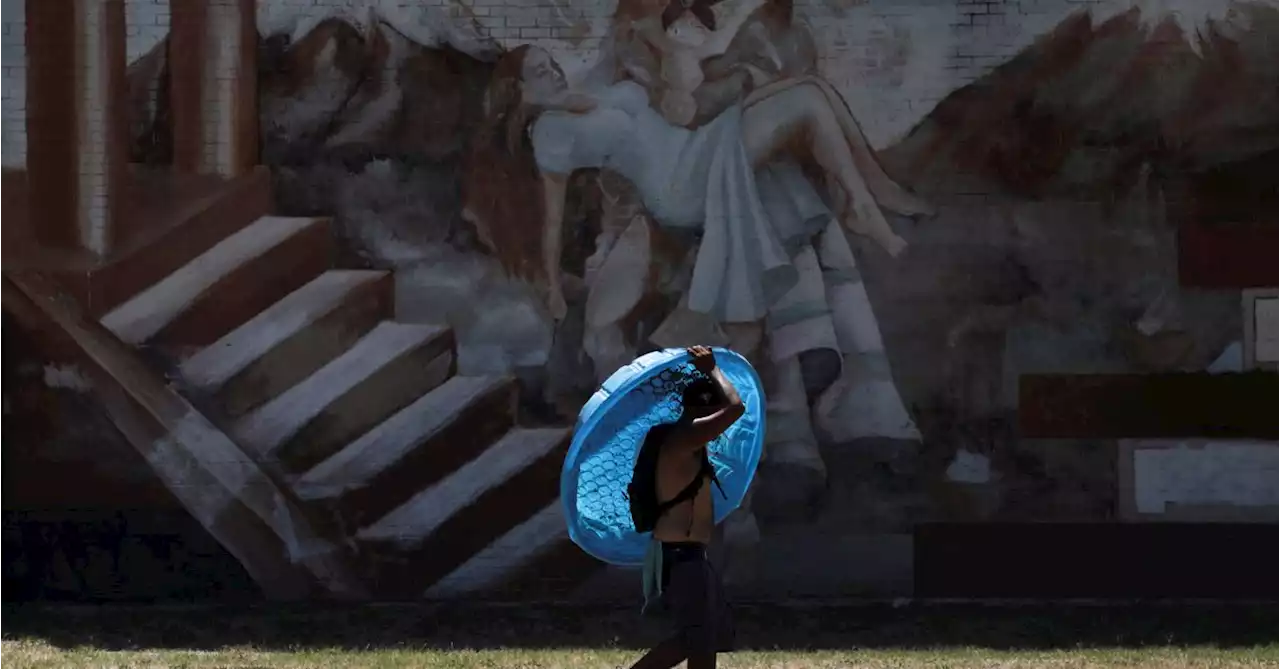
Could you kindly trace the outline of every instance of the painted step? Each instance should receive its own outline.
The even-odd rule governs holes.
[[[293,387],[350,348],[379,322],[391,315],[393,307],[393,282],[389,272],[364,270],[331,270],[317,277],[236,329],[184,361],[180,367],[180,375],[190,386],[213,394],[227,418],[239,417]]]
[[[95,317],[101,317],[148,287],[157,283],[218,243],[272,211],[272,183],[270,169],[260,165],[245,174],[223,181],[223,185],[202,197],[184,201],[174,213],[180,222],[165,229],[135,248],[120,250],[121,256],[106,265],[84,273],[58,273],[59,278]]]
[[[303,475],[292,487],[303,500],[323,500],[335,508],[346,521],[357,527],[384,516],[420,492],[477,457],[514,426],[518,387],[513,378],[490,376],[455,376],[412,403]]]
[[[569,540],[560,499],[558,498],[536,514],[500,537],[428,588],[424,597],[446,599],[478,594],[503,598],[544,599],[570,592],[604,566]]]
[[[529,601],[564,600],[588,585],[590,581],[607,568],[606,564],[589,555],[569,538],[566,532],[556,535],[558,539],[551,541],[529,559],[510,571],[501,573],[499,579],[490,583],[480,591],[486,596]]]
[[[296,385],[235,423],[232,433],[241,445],[265,460],[277,462],[286,472],[300,474],[313,467],[424,394],[446,381],[455,372],[454,340],[452,331],[446,327],[382,322],[344,353]]]
[[[482,551],[506,532],[530,520],[558,497],[559,472],[570,442],[571,430],[566,428],[513,429],[481,455],[441,481],[422,492],[374,524],[359,531],[357,537],[376,561],[377,581],[387,596],[414,597]]]
[[[128,344],[152,343],[164,347],[203,347],[214,342],[328,268],[333,252],[333,243],[327,219],[315,218],[263,217],[226,238],[175,271],[114,309],[102,318],[101,323]]]

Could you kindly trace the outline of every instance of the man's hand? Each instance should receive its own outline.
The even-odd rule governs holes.
[[[731,382],[716,367],[715,356],[709,348],[702,346],[694,346],[687,349],[695,369],[706,375],[719,386],[720,405],[712,414],[694,418],[685,428],[685,435],[691,444],[696,444],[701,447],[719,436],[745,413],[745,406]]]
[[[703,346],[694,346],[687,349],[687,351],[691,357],[694,368],[698,371],[709,376],[716,367],[716,361],[713,353],[710,348]]]

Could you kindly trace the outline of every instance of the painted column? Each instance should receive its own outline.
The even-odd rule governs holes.
[[[34,237],[44,246],[85,249],[100,257],[111,250],[114,224],[120,217],[128,165],[124,1],[120,0],[26,0],[28,55],[27,163]]]
[[[172,0],[171,51],[173,62],[170,72],[174,122],[175,168],[183,171],[234,176],[246,172],[257,163],[256,38],[256,10],[254,0]]]

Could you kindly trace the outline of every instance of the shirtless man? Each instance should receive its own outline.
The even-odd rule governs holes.
[[[669,669],[687,658],[689,669],[710,669],[716,666],[716,653],[732,649],[733,627],[718,575],[707,559],[707,549],[714,526],[711,472],[705,453],[706,446],[742,416],[745,410],[737,391],[717,367],[713,352],[704,346],[689,348],[693,366],[708,378],[693,381],[683,393],[683,414],[677,423],[664,427],[656,472],[657,498],[661,503],[690,495],[686,491],[693,488],[692,498],[669,507],[657,520],[653,535],[660,558],[661,599],[676,621],[677,633],[648,652],[631,669]]]

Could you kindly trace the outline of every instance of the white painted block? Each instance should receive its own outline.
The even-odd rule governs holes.
[[[1166,512],[1169,505],[1257,507],[1276,506],[1278,501],[1277,472],[1279,450],[1276,442],[1257,441],[1137,440],[1129,442],[1133,449],[1133,490],[1135,509],[1141,514],[1161,514]]]
[[[1254,343],[1255,361],[1259,362],[1276,363],[1280,357],[1277,352],[1280,345],[1277,322],[1280,315],[1277,308],[1278,304],[1277,296],[1268,297],[1255,299],[1253,303],[1254,311]]]

